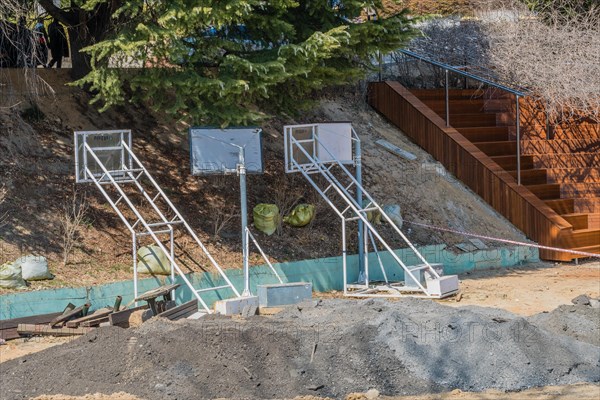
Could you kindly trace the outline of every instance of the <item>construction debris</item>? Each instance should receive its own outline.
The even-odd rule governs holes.
[[[85,316],[92,304],[88,302],[81,306],[75,308],[69,311],[64,312],[63,314],[57,317],[50,322],[50,327],[54,327],[58,325],[61,327],[68,321],[72,319],[78,318],[81,316]]]
[[[415,155],[385,140],[380,139],[375,141],[376,144],[395,155],[399,156],[408,160],[413,161],[417,159]]]
[[[86,328],[82,327],[78,328],[55,328],[47,325],[41,324],[19,324],[17,328],[18,333],[23,336],[70,336],[81,335],[85,334],[89,332],[95,328]]]

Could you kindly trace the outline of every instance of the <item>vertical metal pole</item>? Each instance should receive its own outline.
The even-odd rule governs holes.
[[[120,166],[121,170],[127,169],[125,167],[125,150],[123,146],[124,138],[124,134],[122,131],[120,134],[120,138],[121,156],[121,164]]]
[[[552,134],[550,122],[550,118],[548,110],[548,106],[546,106],[545,114],[546,118],[546,138],[547,140],[551,140],[552,138]]]
[[[87,153],[88,151],[86,147],[87,141],[87,134],[83,134],[82,136],[83,144],[82,142],[83,152],[83,162],[84,174],[83,178],[88,180],[87,173],[88,169],[87,160]]]
[[[368,288],[369,282],[369,264],[368,255],[369,253],[368,248],[368,244],[367,235],[363,235],[363,244],[365,257],[364,261],[365,275],[365,284]]]
[[[249,277],[249,259],[248,238],[246,233],[247,229],[247,199],[246,176],[245,161],[244,148],[240,148],[239,153],[239,160],[238,171],[240,182],[240,193],[241,215],[242,241],[243,262],[244,282],[244,290],[241,296],[251,296]]]
[[[521,185],[521,154],[520,144],[521,146],[520,139],[521,141],[520,134],[520,109],[519,100],[520,96],[516,94],[516,149],[517,155],[516,153],[517,161],[517,181],[518,185]]]
[[[132,251],[133,259],[134,289],[134,299],[138,297],[138,280],[137,259],[137,238],[135,232],[132,232]],[[138,306],[137,301],[135,304],[136,308]]]
[[[378,59],[379,65],[378,76],[379,82],[382,82],[382,55],[380,50],[378,50]]]
[[[355,152],[356,174],[356,180],[358,183],[356,186],[356,200],[360,208],[363,208],[362,178],[362,161],[361,150],[359,141],[355,141]],[[366,278],[365,273],[365,254],[363,242],[364,242],[364,225],[363,221],[359,219],[358,222],[358,253],[359,267],[358,282],[362,282]]]
[[[449,104],[449,72],[446,68],[445,71],[445,111],[446,127],[450,126]]]
[[[170,234],[170,254],[171,258],[174,262],[175,259],[174,254],[174,231],[173,227],[169,224]],[[175,269],[174,264],[172,261],[170,266],[171,270],[171,283],[174,284],[175,282]],[[176,290],[177,289],[173,289],[171,293],[172,295],[172,299],[175,300]]]
[[[343,275],[343,287],[344,295],[347,295],[347,257],[346,234],[346,230],[345,219],[342,215],[341,219],[342,219],[341,223],[342,227],[342,253]]]

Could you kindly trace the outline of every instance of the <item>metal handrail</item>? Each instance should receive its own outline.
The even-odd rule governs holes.
[[[520,119],[520,111],[519,98],[529,96],[527,92],[515,89],[472,74],[452,66],[431,59],[408,50],[402,49],[398,51],[403,54],[438,67],[444,69],[445,107],[445,118],[446,126],[450,127],[450,111],[449,106],[450,102],[449,95],[449,71],[474,80],[489,86],[502,90],[515,95],[515,106],[516,144],[517,172],[517,184],[521,186],[521,150]]]
[[[437,61],[431,59],[418,54],[408,50],[402,49],[398,51],[406,55],[439,67],[477,81],[481,82],[485,84],[511,93],[521,97],[529,96],[529,91],[526,92],[521,90],[517,90],[501,84],[497,83],[485,78],[469,73],[450,65]]]

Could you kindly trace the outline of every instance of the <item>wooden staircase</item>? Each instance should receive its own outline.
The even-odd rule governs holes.
[[[498,204],[510,197],[502,193],[491,193],[492,200],[491,204],[534,240],[543,245],[600,254],[600,125],[585,121],[587,134],[582,136],[580,126],[571,130],[563,126],[556,129],[553,139],[546,139],[545,124],[535,107],[525,99],[521,99],[521,186],[516,185],[517,171],[517,149],[514,108],[515,100],[512,95],[482,90],[450,90],[449,95],[450,128],[445,126],[446,114],[445,94],[443,89],[427,89],[407,90],[397,83],[372,83],[369,99],[372,106],[394,122],[398,120],[389,105],[383,106],[383,101],[389,100],[398,104],[398,100],[393,98],[397,94],[410,105],[406,110],[413,110],[433,123],[441,135],[453,135],[457,132],[461,135],[460,146],[508,185],[526,201],[547,219],[544,229],[553,231],[549,233],[538,232],[542,229],[538,217],[529,219],[520,212],[516,214],[509,206]],[[431,153],[428,147],[429,138],[419,136],[429,134],[429,129],[420,124],[423,131],[419,132],[419,124],[415,124],[413,133],[410,121],[395,124]],[[458,174],[465,174],[463,181],[486,199],[485,182],[475,181],[468,173],[458,170]],[[540,251],[542,258],[564,261],[582,257],[571,253]],[[459,157],[455,162],[463,162]]]

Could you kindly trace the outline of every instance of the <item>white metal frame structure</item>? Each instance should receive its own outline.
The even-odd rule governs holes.
[[[164,253],[171,264],[171,281],[175,279],[176,272],[195,296],[206,313],[213,313],[201,296],[205,292],[229,289],[238,298],[240,294],[208,250],[133,152],[131,145],[131,130],[112,130],[110,131],[97,131],[75,132],[76,162],[77,182],[93,182],[131,233],[134,276],[134,295],[138,298],[138,277],[137,254],[138,240],[142,237],[151,237],[155,243]],[[201,289],[195,289],[182,270],[175,255],[175,228],[180,228],[181,234],[196,243],[226,283],[222,285]],[[144,213],[134,203],[131,198],[132,194],[141,195],[150,206]],[[102,157],[108,151],[121,156],[112,158],[111,170],[105,165],[106,157]],[[102,140],[94,140],[99,138],[107,138],[108,146],[101,146]],[[167,236],[169,245],[165,245],[159,237]],[[99,169],[94,171],[90,169],[91,164]],[[93,148],[89,142],[97,143]],[[79,154],[78,149],[82,149],[83,153]],[[109,192],[105,187],[114,189]],[[118,165],[114,165],[115,158]]]
[[[458,279],[455,275],[441,276],[434,267],[438,266],[427,261],[394,223],[381,207],[364,189],[360,183],[360,177],[355,177],[342,162],[337,160],[336,155],[327,148],[319,136],[320,124],[284,126],[284,131],[286,158],[286,172],[300,172],[341,219],[342,239],[342,254],[344,289],[344,295],[360,297],[397,297],[406,296],[436,298],[443,298],[458,292]],[[362,235],[362,242],[359,246],[363,251],[359,253],[359,257],[363,257],[364,269],[364,276],[359,276],[359,282],[348,283],[347,258],[347,223],[353,221],[362,222],[366,234]],[[367,216],[368,212],[381,212],[382,219],[390,225],[395,233],[405,242],[422,264],[409,266],[396,254]],[[405,278],[404,282],[389,282],[377,245],[378,243],[392,258],[395,266],[403,270]],[[384,280],[383,282],[372,282],[369,278],[369,247],[375,252]],[[354,149],[353,162],[359,172],[361,159],[360,148],[360,140],[355,130],[351,127],[352,135],[351,139]],[[295,131],[301,132],[301,138],[295,138]],[[348,140],[346,137],[339,140]]]
[[[217,173],[228,174],[235,174],[239,175],[240,186],[241,231],[244,283],[243,297],[253,296],[250,289],[249,267],[250,239],[280,283],[284,283],[281,278],[252,234],[248,227],[247,218],[247,191],[246,176],[248,172],[247,165],[246,147],[252,142],[242,143],[236,143],[232,136],[219,137],[219,133],[231,134],[237,130],[241,132],[250,133],[258,142],[258,150],[254,145],[254,150],[258,152],[259,160],[252,170],[256,173],[263,173],[262,150],[262,129],[253,127],[219,129],[198,127],[190,129],[189,135],[190,147],[190,154],[192,162],[192,175],[213,175]],[[225,162],[214,159],[219,154],[207,154],[203,156],[199,154],[194,154],[194,149],[202,144],[193,142],[195,138],[207,139],[236,149],[230,156],[237,157],[235,168],[227,168]],[[209,169],[195,169],[193,165],[200,161],[205,165],[217,167]],[[257,154],[254,153],[255,163]],[[231,160],[230,165],[235,161]],[[196,158],[204,158],[199,160]]]

